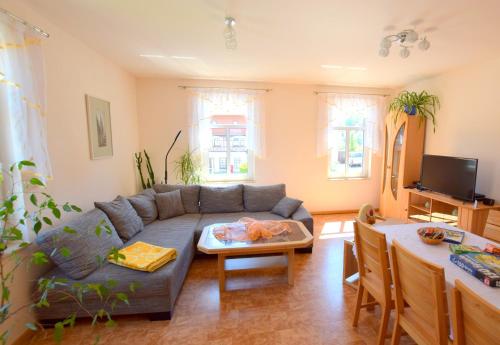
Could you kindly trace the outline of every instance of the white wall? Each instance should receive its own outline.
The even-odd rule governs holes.
[[[427,127],[425,153],[478,158],[479,164],[477,186],[477,191],[499,200],[500,196],[500,162],[499,158],[500,138],[500,110],[499,103],[500,59],[492,60],[451,71],[441,75],[410,84],[406,88],[419,91],[423,89],[439,96],[442,108],[437,113],[438,126],[435,135],[432,131],[432,126]]]
[[[49,184],[49,192],[59,201],[69,201],[80,206],[85,210],[93,207],[93,200],[110,200],[118,194],[133,194],[136,189],[136,181],[133,154],[138,148],[136,92],[136,83],[134,77],[83,44],[27,7],[14,0],[0,0],[0,6],[41,27],[50,33],[50,38],[43,41],[43,51],[45,59],[47,83],[47,106],[49,151],[53,168],[53,179]],[[89,94],[111,102],[111,111],[114,154],[112,158],[97,160],[90,160],[84,94]],[[35,273],[22,268],[14,281],[12,296],[14,306],[24,304],[28,301],[33,277],[37,277]],[[11,330],[11,341],[24,331],[24,323],[29,321],[31,316],[27,310],[6,325]]]
[[[326,89],[309,85],[248,83],[221,81],[200,81],[153,79],[138,79],[138,98],[140,143],[141,147],[149,151],[158,180],[163,178],[164,156],[173,138],[179,129],[183,129],[183,135],[170,156],[169,182],[174,182],[173,162],[188,148],[188,90],[179,89],[178,85],[263,88],[273,89],[266,96],[267,109],[266,120],[266,148],[267,154],[265,159],[256,161],[255,183],[259,184],[286,183],[288,195],[304,200],[306,207],[313,211],[350,210],[358,208],[362,203],[369,202],[375,205],[379,203],[380,168],[381,157],[374,157],[371,178],[364,180],[334,181],[327,179],[327,158],[316,158],[316,149],[317,97],[313,91]],[[387,93],[391,90],[370,89],[332,88],[327,90],[336,91],[377,93]]]

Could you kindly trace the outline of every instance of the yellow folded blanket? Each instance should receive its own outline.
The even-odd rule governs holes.
[[[107,258],[109,262],[125,267],[136,270],[151,272],[156,270],[170,261],[176,258],[176,248],[165,248],[139,241],[118,251],[119,253],[124,255],[126,259],[119,259],[117,263],[111,256]]]

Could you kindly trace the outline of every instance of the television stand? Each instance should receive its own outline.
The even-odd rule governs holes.
[[[500,204],[489,206],[479,203],[474,208],[474,203],[465,201],[461,201],[439,193],[427,191],[410,190],[408,199],[407,218],[409,222],[443,222],[478,235],[482,236],[488,214],[490,209],[500,210]]]

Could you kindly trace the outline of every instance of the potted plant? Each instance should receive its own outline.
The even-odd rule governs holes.
[[[419,93],[405,90],[400,93],[397,97],[392,100],[389,106],[389,111],[394,113],[394,121],[396,122],[401,114],[405,113],[411,116],[417,116],[419,119],[421,124],[427,119],[431,120],[435,131],[436,125],[435,112],[440,106],[439,98],[435,95],[430,94],[424,90]]]
[[[188,149],[179,159],[175,161],[175,168],[177,173],[177,177],[186,185],[191,184],[199,184],[201,180],[201,166],[199,157],[192,151]]]

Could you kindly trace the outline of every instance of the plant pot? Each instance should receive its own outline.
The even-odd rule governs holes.
[[[414,106],[414,105],[410,107],[407,105],[405,105],[404,110],[406,114],[411,115],[411,116],[416,115],[416,106]]]

